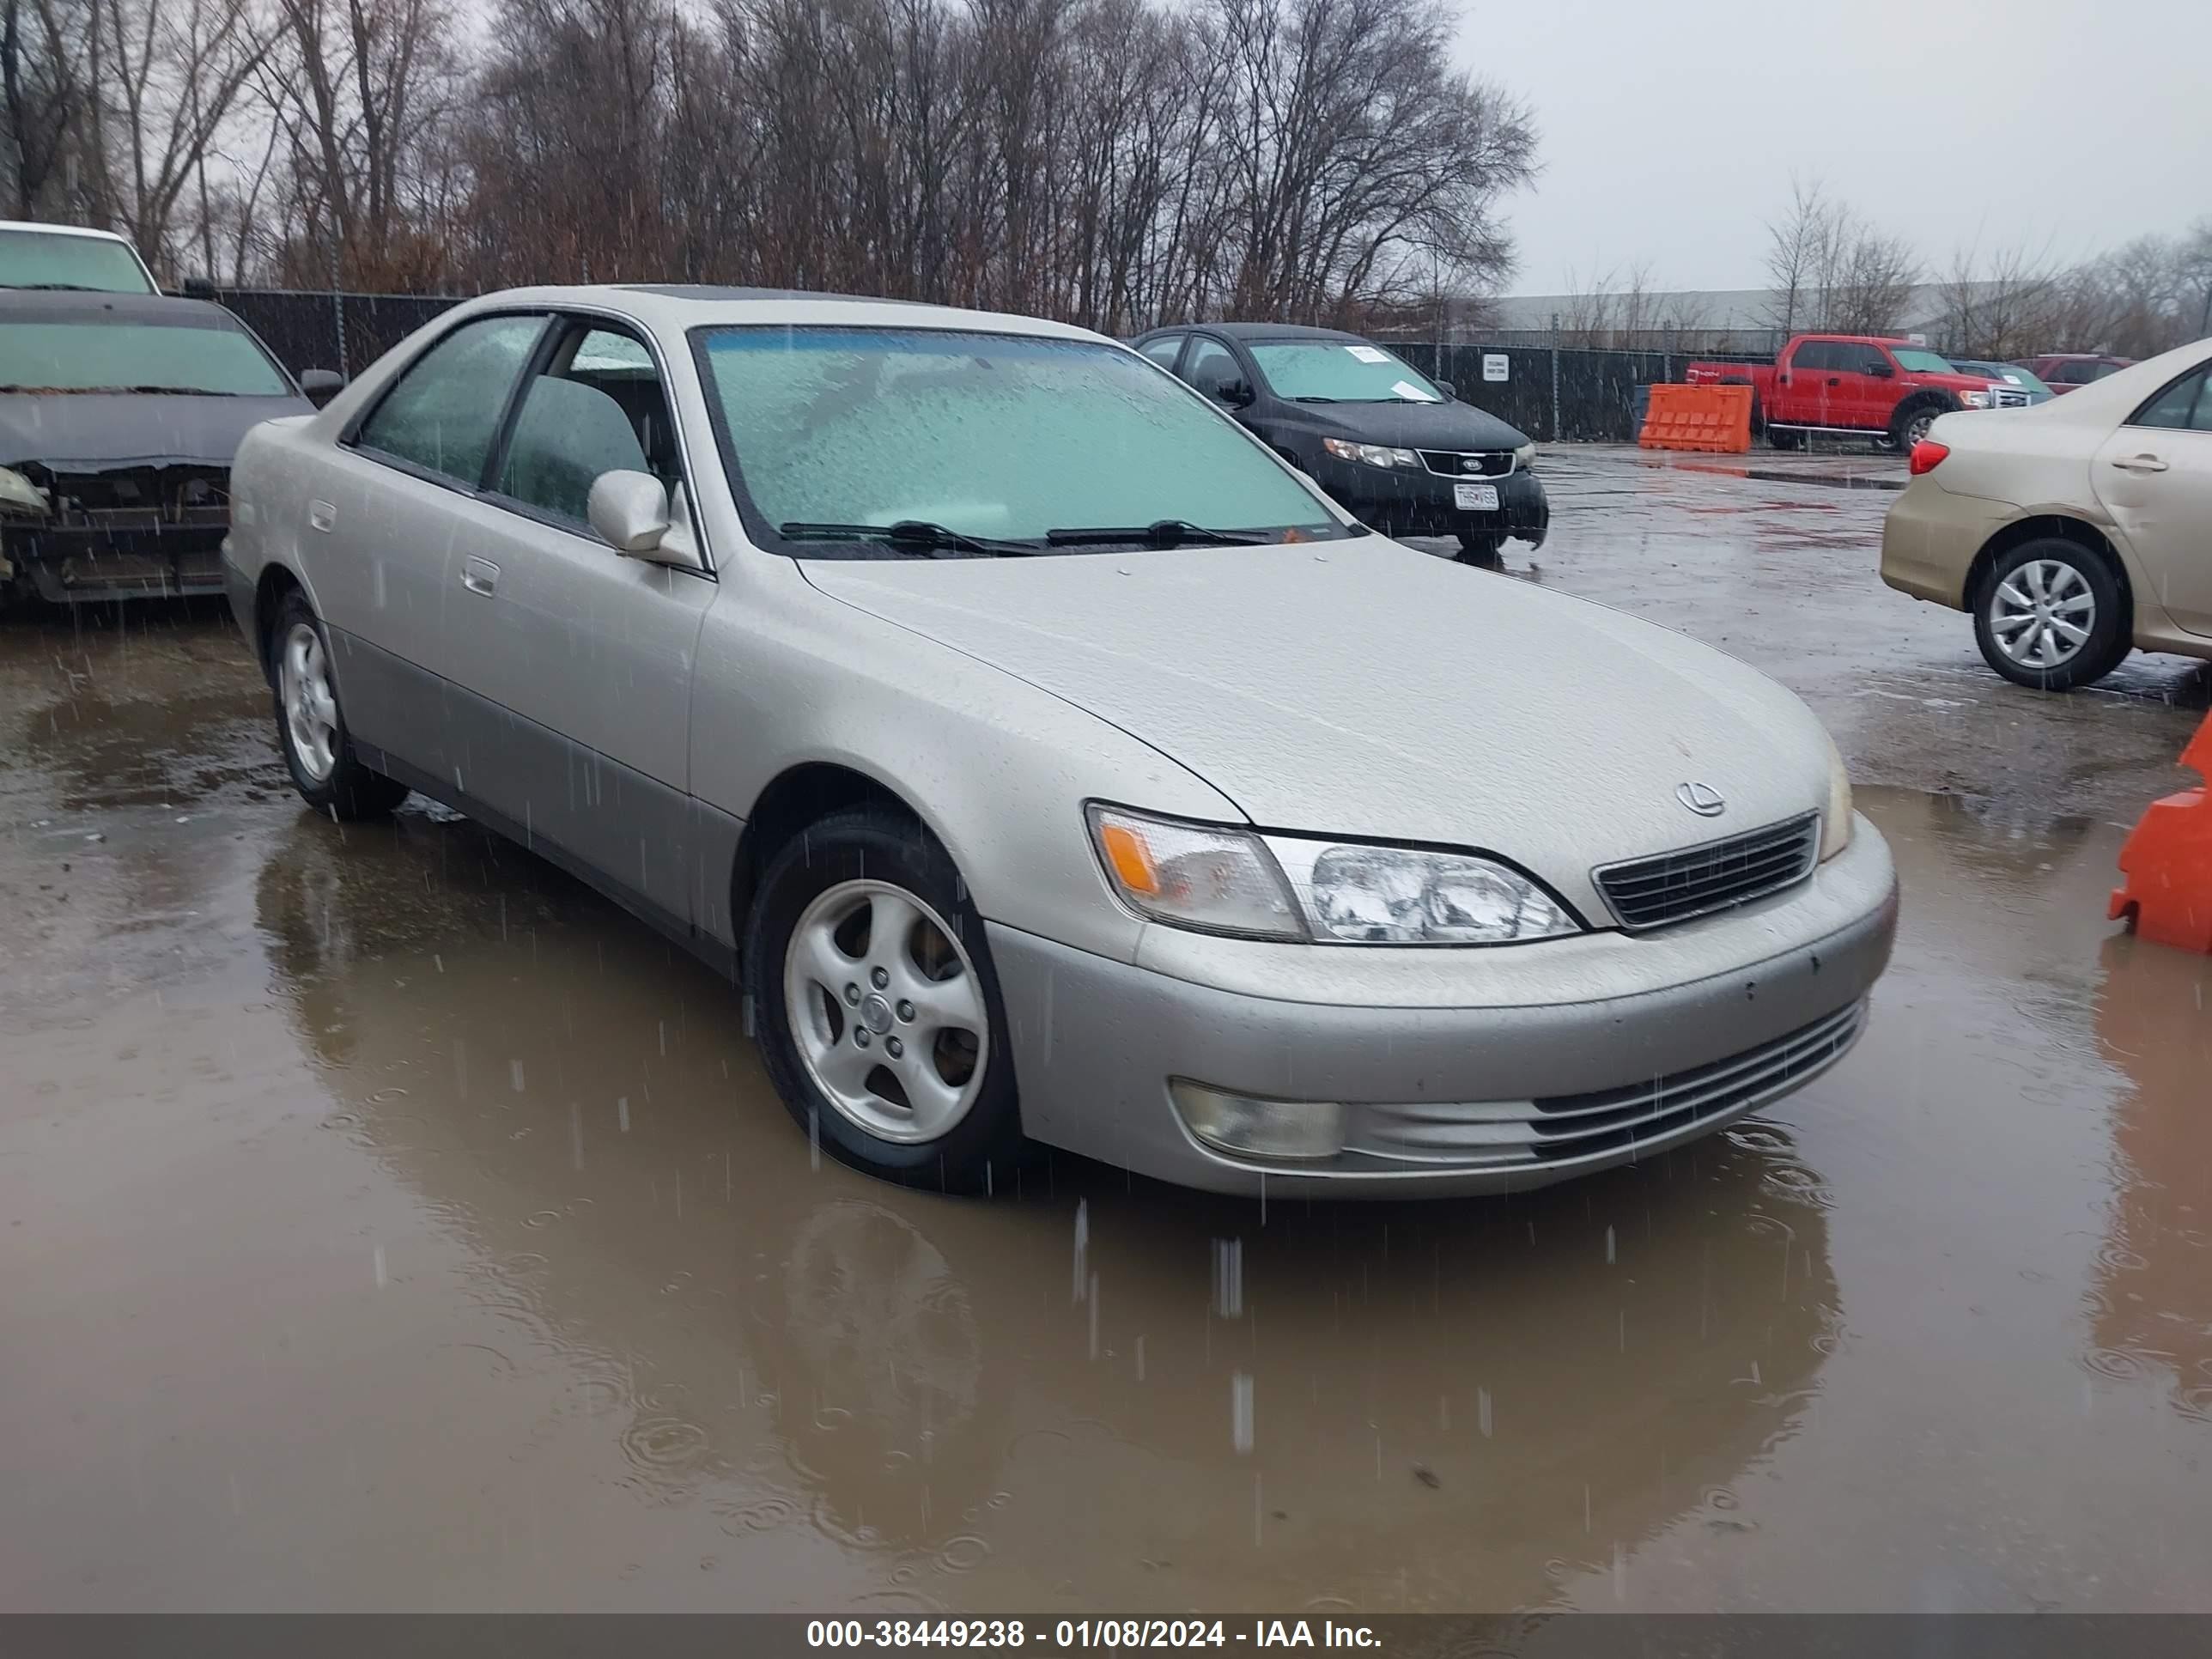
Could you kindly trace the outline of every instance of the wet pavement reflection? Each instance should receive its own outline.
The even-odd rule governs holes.
[[[1906,884],[1903,933],[1868,1036],[1845,1062],[1769,1115],[1644,1167],[1508,1201],[1370,1207],[1251,1205],[1180,1193],[1063,1158],[989,1204],[887,1188],[816,1156],[768,1091],[729,988],[540,862],[443,811],[345,829],[300,811],[262,734],[266,697],[214,615],[190,611],[110,629],[11,621],[0,635],[0,1281],[10,1334],[0,1351],[0,1607],[700,1607],[1096,1613],[1182,1608],[2212,1608],[2212,1089],[2211,962],[2136,944],[2101,919],[2122,830],[2106,801],[2167,789],[2188,710],[1975,690],[1976,707],[2084,754],[2099,714],[2130,734],[2095,784],[2006,778],[1968,745],[1885,764],[1960,768],[1988,787],[1866,789]],[[1812,693],[1856,745],[1912,747],[1923,717]],[[1638,604],[1626,548],[1546,575],[1621,605]],[[1707,562],[1716,587],[1754,554],[1731,541]],[[1778,507],[1756,532],[1782,549],[1799,516]],[[1635,512],[1681,536],[1664,495]]]

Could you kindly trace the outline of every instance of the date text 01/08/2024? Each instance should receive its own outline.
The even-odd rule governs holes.
[[[1018,1648],[1031,1645],[1054,1649],[1222,1648],[1235,1644],[1260,1648],[1380,1648],[1380,1638],[1368,1626],[1300,1619],[1253,1620],[1247,1624],[1218,1620],[1091,1619],[1030,1621],[1019,1619],[860,1620],[810,1620],[805,1633],[810,1648],[899,1648],[919,1647]]]

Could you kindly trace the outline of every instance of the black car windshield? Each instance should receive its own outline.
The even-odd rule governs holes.
[[[155,291],[134,252],[123,243],[106,238],[49,231],[0,229],[0,289],[76,289],[107,292],[147,294]]]
[[[1313,340],[1255,343],[1248,348],[1274,396],[1289,400],[1433,403],[1444,401],[1441,391],[1429,380],[1382,347],[1358,341]]]
[[[293,391],[284,376],[249,336],[228,329],[87,320],[0,321],[0,386],[13,392],[83,392],[154,391],[219,395],[281,397]]]
[[[1899,367],[1910,372],[1919,373],[1948,374],[1955,372],[1953,364],[1947,359],[1934,351],[1917,348],[1898,346],[1890,349]]]
[[[971,553],[1130,544],[1203,544],[1206,531],[1279,541],[1346,535],[1316,495],[1218,411],[1141,358],[1106,343],[995,333],[890,328],[725,326],[699,330],[695,337],[728,464],[758,514],[801,556],[818,556],[824,543],[861,541],[867,526],[902,526],[902,536],[876,538],[872,550],[887,557],[921,548]],[[1128,532],[1090,542],[1065,534],[1076,527]],[[1180,537],[1157,527],[1177,523],[1201,533]],[[955,538],[1003,545],[962,548]]]

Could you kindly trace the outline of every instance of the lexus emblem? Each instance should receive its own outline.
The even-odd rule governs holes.
[[[1708,785],[1696,781],[1685,781],[1678,786],[1674,793],[1677,799],[1688,810],[1700,816],[1711,817],[1721,815],[1725,810],[1726,804],[1723,797]]]

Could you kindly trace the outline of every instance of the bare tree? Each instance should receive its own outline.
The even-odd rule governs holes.
[[[89,0],[4,0],[0,4],[0,101],[4,101],[5,127],[0,140],[9,173],[7,194],[15,217],[35,218],[56,195],[57,173],[90,97],[87,61],[94,19]]]
[[[306,286],[329,283],[402,289],[437,285],[446,262],[441,228],[422,222],[416,196],[436,173],[431,152],[458,93],[459,70],[452,17],[438,0],[274,0],[280,27],[258,82],[262,101],[282,143],[283,229],[270,252],[281,277]]]
[[[1970,244],[1955,254],[1941,289],[1945,313],[1939,344],[1965,357],[2003,360],[2024,356],[2041,349],[2057,276],[2048,254],[2017,242],[1983,256],[1977,244]]]
[[[1830,234],[1833,211],[1817,178],[1802,180],[1792,175],[1790,204],[1780,218],[1767,222],[1769,247],[1765,264],[1770,280],[1769,321],[1784,335],[1821,325],[1810,313],[1814,303],[1811,293]]]

